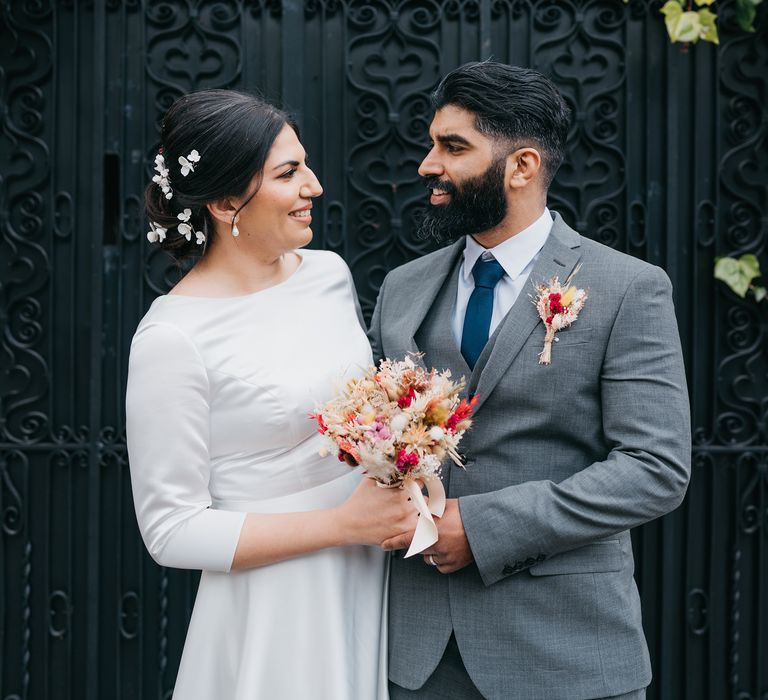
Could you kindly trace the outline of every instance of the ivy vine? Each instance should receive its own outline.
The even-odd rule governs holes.
[[[667,0],[659,12],[664,15],[667,31],[671,41],[686,44],[696,44],[699,40],[719,44],[719,39],[717,25],[716,0]],[[757,8],[764,0],[734,0],[734,18],[739,28],[745,32],[751,33],[755,32],[755,21],[757,14]]]

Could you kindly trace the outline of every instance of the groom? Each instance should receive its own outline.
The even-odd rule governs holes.
[[[635,581],[629,529],[676,509],[685,494],[690,472],[689,403],[669,280],[661,269],[584,238],[545,206],[547,190],[564,156],[569,111],[552,83],[536,71],[489,62],[467,64],[447,74],[433,94],[432,147],[418,170],[432,194],[422,231],[452,244],[392,271],[382,284],[370,332],[378,357],[402,358],[407,352],[423,352],[425,365],[468,377],[468,394],[478,397],[474,425],[462,442],[467,470],[444,465],[444,481],[449,498],[436,544],[420,556],[392,558],[389,633],[390,694],[392,699],[576,700],[613,697],[642,699],[652,676]],[[555,334],[549,365],[542,363],[547,318],[554,327],[573,298],[551,298],[541,318],[534,303],[539,288],[569,279],[588,296],[575,321]],[[407,547],[410,533],[383,543],[388,550]]]

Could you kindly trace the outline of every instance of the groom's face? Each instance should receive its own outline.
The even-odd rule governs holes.
[[[504,220],[508,207],[504,182],[507,157],[496,154],[492,140],[478,131],[475,126],[475,116],[467,110],[448,104],[436,112],[430,128],[431,149],[421,164],[418,171],[430,193],[430,203],[419,225],[419,235],[424,238],[431,237],[441,242],[454,240],[463,235],[479,234],[494,228]]]

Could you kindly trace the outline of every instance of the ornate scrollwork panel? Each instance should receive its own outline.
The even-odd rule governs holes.
[[[0,698],[52,697],[54,677],[67,697],[90,698],[85,661],[96,646],[103,660],[99,690],[121,697],[170,697],[197,581],[196,574],[162,570],[149,559],[135,527],[121,406],[130,336],[152,299],[175,283],[181,272],[146,242],[141,199],[158,145],[159,117],[181,93],[204,87],[253,88],[296,109],[313,166],[323,182],[313,245],[336,250],[350,263],[366,315],[370,315],[385,272],[431,248],[413,235],[427,196],[415,170],[428,149],[429,93],[443,74],[460,63],[490,56],[547,72],[565,94],[573,113],[566,163],[555,181],[549,203],[588,236],[666,267],[673,280],[694,405],[694,480],[683,508],[636,533],[637,574],[656,668],[660,662],[668,696],[766,698],[768,679],[758,666],[755,650],[768,648],[764,602],[759,575],[766,570],[768,406],[765,308],[736,297],[711,279],[712,256],[754,251],[766,265],[766,76],[768,11],[763,6],[754,37],[734,31],[734,2],[721,3],[721,48],[698,45],[685,54],[669,46],[658,13],[662,0],[372,0],[306,0],[301,7],[274,0],[109,0],[105,4],[15,0],[0,7],[0,103],[0,413],[0,603],[7,630],[0,665]],[[110,185],[116,191],[105,232],[92,212]],[[93,32],[104,30],[103,84],[96,85]],[[117,180],[103,183],[92,170],[106,153]],[[691,667],[711,667],[712,689],[706,691]],[[90,603],[88,582],[99,581],[99,604]],[[90,285],[100,278],[101,296],[94,300]],[[85,107],[103,103],[102,115]]]
[[[425,203],[425,191],[416,172],[426,150],[428,123],[428,92],[436,85],[440,72],[439,25],[441,16],[439,3],[392,2],[382,1],[369,3],[350,3],[347,14],[348,41],[345,51],[346,78],[349,86],[348,108],[344,116],[349,125],[350,140],[345,143],[348,162],[349,211],[353,212],[346,256],[355,276],[364,312],[369,315],[372,311],[378,289],[382,276],[368,274],[383,262],[390,267],[424,252],[429,245],[414,238],[412,228],[414,212]]]
[[[51,199],[46,190],[51,154],[47,140],[49,133],[50,88],[47,84],[51,68],[52,48],[48,33],[44,29],[50,22],[50,6],[46,3],[26,3],[6,10],[0,19],[3,37],[0,47],[0,64],[3,68],[0,84],[0,101],[4,106],[0,118],[0,253],[0,316],[3,332],[0,338],[0,352],[4,390],[0,396],[0,442],[28,443],[43,439],[49,432],[49,418],[45,399],[49,386],[47,358],[43,355],[49,310],[44,290],[49,278],[49,250],[45,234],[50,229]]]
[[[718,106],[723,127],[721,156],[717,166],[720,199],[717,205],[717,254],[737,255],[752,252],[762,257],[763,269],[768,265],[765,255],[768,236],[768,173],[764,166],[768,156],[768,123],[764,116],[768,108],[768,74],[764,69],[768,59],[768,14],[762,9],[755,36],[734,31],[733,4],[724,6],[722,16],[724,31],[720,59]],[[708,432],[707,439],[730,445],[768,445],[768,398],[764,387],[768,373],[768,313],[764,303],[758,306],[752,298],[740,299],[718,284],[716,310],[718,324],[726,330],[718,335],[717,402],[713,428]]]

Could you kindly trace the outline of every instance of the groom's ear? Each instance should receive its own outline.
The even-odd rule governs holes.
[[[232,219],[237,211],[236,203],[230,198],[223,198],[223,199],[212,202],[206,205],[208,210],[213,218],[223,223],[228,226],[232,223]]]
[[[507,157],[507,164],[505,176],[507,186],[516,190],[525,187],[531,182],[537,179],[540,173],[541,167],[541,155],[536,149],[529,147],[525,147],[516,150]]]

